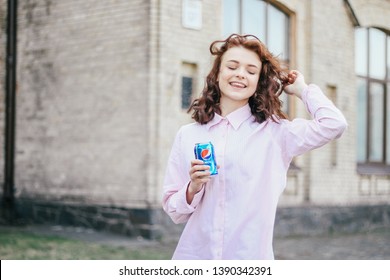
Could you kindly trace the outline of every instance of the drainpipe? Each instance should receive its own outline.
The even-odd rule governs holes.
[[[312,52],[313,36],[312,28],[313,20],[313,12],[312,1],[306,1],[306,18],[305,33],[306,39],[305,37],[306,45],[306,63],[305,68],[306,72],[305,76],[305,80],[311,81],[313,76],[312,73],[313,69],[312,64],[312,60],[313,50]],[[304,159],[305,169],[303,187],[303,200],[304,204],[309,204],[311,201],[311,187],[312,189],[311,183],[312,169],[311,162],[312,164],[311,157],[311,152],[304,154]]]
[[[7,36],[6,59],[6,78],[5,82],[6,86],[5,107],[5,116],[4,163],[4,180],[2,206],[2,214],[4,221],[10,224],[14,224],[16,216],[14,193],[14,165],[15,143],[15,130],[16,108],[16,68],[17,46],[17,0],[8,0],[7,15]]]

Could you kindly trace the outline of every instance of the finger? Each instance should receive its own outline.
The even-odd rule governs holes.
[[[295,74],[291,74],[289,78],[289,83],[292,84],[296,81],[297,77],[297,75]]]
[[[196,178],[194,177],[193,177],[195,173],[202,174],[200,175],[205,175],[210,174],[210,170],[209,172],[210,167],[207,165],[195,165],[189,170],[189,174],[191,177],[192,178]]]
[[[202,171],[209,170],[210,168],[210,166],[204,164],[202,165],[195,165],[191,168],[194,172],[197,171]]]
[[[210,175],[211,175],[209,171],[198,171],[193,173],[192,172],[191,179],[191,180],[199,182],[200,181],[208,180],[207,181],[210,179]]]
[[[288,84],[293,84],[295,80],[295,77],[291,76],[289,76],[288,80]]]
[[[204,165],[204,162],[203,161],[198,159],[193,159],[195,160],[191,160],[191,166],[198,165]]]

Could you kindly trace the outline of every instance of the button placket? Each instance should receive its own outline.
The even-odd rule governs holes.
[[[220,142],[220,163],[218,163],[221,171],[219,175],[219,192],[217,206],[217,217],[216,217],[218,221],[215,229],[218,240],[218,247],[217,252],[219,259],[222,255],[224,238],[225,216],[225,205],[226,187],[224,169],[224,165],[225,155],[229,126],[229,122],[225,119],[222,124],[220,128],[220,138],[221,136]]]

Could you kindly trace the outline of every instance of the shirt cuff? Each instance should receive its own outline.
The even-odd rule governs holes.
[[[179,200],[177,207],[177,212],[179,212],[185,214],[192,213],[200,202],[203,196],[204,192],[204,185],[201,190],[195,194],[191,204],[189,204],[188,205],[186,196],[187,190],[189,184],[188,183],[178,192]]]

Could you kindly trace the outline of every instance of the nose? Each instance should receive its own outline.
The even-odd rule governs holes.
[[[236,77],[241,79],[245,78],[244,71],[245,71],[244,69],[240,67],[241,68],[237,68],[236,75]]]

